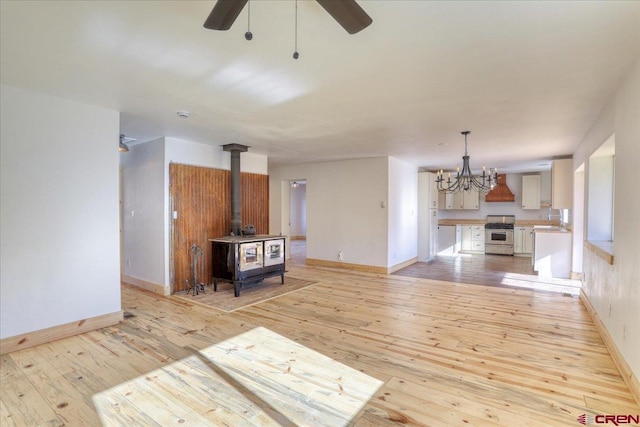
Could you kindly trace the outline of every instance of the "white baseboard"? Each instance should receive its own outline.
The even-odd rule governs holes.
[[[154,293],[166,296],[170,294],[170,289],[162,285],[140,279],[122,274],[121,277],[121,281],[128,284],[147,290]]]

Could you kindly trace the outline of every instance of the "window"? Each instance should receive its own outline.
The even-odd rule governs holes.
[[[611,135],[589,158],[588,169],[587,225],[587,241],[613,255],[613,250],[615,179],[615,135]]]

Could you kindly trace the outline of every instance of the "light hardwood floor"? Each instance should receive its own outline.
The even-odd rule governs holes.
[[[580,295],[581,282],[577,280],[541,277],[533,270],[530,257],[476,254],[459,254],[454,256],[438,256],[427,262],[417,262],[394,273],[396,275],[415,277],[454,282],[519,288],[566,293],[572,295]]]
[[[122,293],[125,320],[119,325],[1,356],[0,426],[46,425],[87,426],[98,425],[330,425],[379,426],[399,424],[430,425],[578,426],[578,415],[633,414],[640,412],[580,300],[557,293],[455,283],[401,276],[337,271],[330,268],[307,268],[297,258],[287,267],[290,276],[318,282],[311,287],[231,313],[223,313],[174,297],[163,297],[123,284]]]

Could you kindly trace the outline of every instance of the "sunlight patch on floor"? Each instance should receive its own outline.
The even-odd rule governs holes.
[[[565,279],[556,279],[548,278],[545,282],[537,281],[537,275],[504,272],[500,284],[507,286],[528,289],[566,293],[573,295],[580,295],[581,282],[577,280]]]
[[[382,384],[382,382],[334,360],[263,327],[259,327],[202,350],[173,363],[93,396],[93,401],[104,425],[168,425],[173,424],[194,425],[239,425],[282,426],[288,423],[301,426],[344,426],[361,410]]]

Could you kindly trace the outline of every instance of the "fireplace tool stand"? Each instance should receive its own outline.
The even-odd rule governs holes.
[[[193,291],[193,296],[197,296],[200,292],[204,293],[204,283],[198,283],[198,260],[202,258],[202,248],[194,244],[189,248],[192,253],[192,275],[193,285],[187,289],[187,294]],[[189,284],[189,279],[186,279],[187,285]]]

